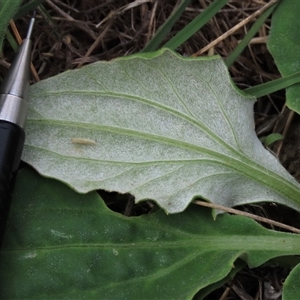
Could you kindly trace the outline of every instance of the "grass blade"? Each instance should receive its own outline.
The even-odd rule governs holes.
[[[207,9],[187,25],[170,40],[163,46],[174,50],[182,44],[187,40],[196,32],[201,28],[230,0],[215,0]]]
[[[244,91],[249,94],[256,97],[261,97],[275,92],[286,88],[297,83],[300,83],[300,72],[297,72],[293,74],[289,76],[288,76],[278,79],[252,87],[245,89]]]
[[[13,49],[16,53],[19,47],[19,44],[18,44],[9,30],[7,30],[6,35],[5,35],[8,42]]]
[[[1,1],[0,19],[0,50],[2,50],[2,44],[4,36],[6,32],[7,27],[10,19],[14,16],[18,9],[21,2],[21,0],[17,0],[13,1],[5,0],[7,1]]]
[[[271,14],[276,7],[277,3],[276,4],[272,6],[268,9],[259,17],[255,23],[248,32],[243,39],[236,48],[228,57],[225,61],[226,66],[229,68],[235,61],[242,52],[248,45],[250,41],[258,31],[264,23],[265,21]]]
[[[142,51],[143,52],[149,52],[157,50],[160,44],[167,35],[173,26],[175,22],[179,19],[182,14],[191,1],[192,0],[183,0],[179,6],[174,10],[170,16],[159,29],[152,39],[149,42]]]
[[[22,17],[28,13],[33,10],[39,5],[46,0],[33,0],[21,6],[16,14],[15,13],[14,19],[17,19]]]

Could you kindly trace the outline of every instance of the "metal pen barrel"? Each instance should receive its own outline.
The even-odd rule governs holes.
[[[30,21],[27,36],[23,41],[9,69],[7,74],[2,83],[0,89],[0,246],[1,246],[5,230],[11,198],[12,188],[11,184],[13,175],[16,173],[19,165],[25,139],[25,134],[24,129],[28,108],[29,81],[30,73],[31,40],[30,40],[35,18],[35,13]]]

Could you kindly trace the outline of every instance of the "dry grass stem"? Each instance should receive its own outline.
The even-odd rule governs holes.
[[[284,138],[278,142],[278,144],[276,152],[276,156],[279,157],[280,155],[283,144],[284,139],[287,134],[288,131],[290,127],[292,121],[295,114],[294,111],[289,111],[288,117],[284,128],[282,134]],[[285,107],[286,109],[286,106]]]
[[[11,19],[9,23],[15,37],[19,45],[21,45],[22,41],[21,35],[20,34],[16,26],[14,21],[12,20]],[[40,79],[36,70],[32,62],[30,64],[30,68],[36,82],[40,81]]]
[[[115,17],[115,16],[123,13],[128,10],[149,2],[153,2],[153,0],[135,0],[134,2],[128,3],[128,4],[121,7],[114,11],[111,11],[111,13],[109,15],[96,25],[96,28],[100,27],[102,25],[110,19]]]
[[[222,206],[217,204],[205,202],[206,201],[204,201],[197,200],[192,203],[199,205],[224,211],[230,213],[247,217],[251,218],[257,221],[269,224],[290,231],[294,233],[300,234],[300,229],[272,220],[262,217],[249,213],[235,209]]]
[[[259,37],[256,37],[252,38],[249,44],[253,44],[251,45],[258,44],[266,44],[268,39],[268,36],[263,36]]]
[[[158,2],[157,0],[154,4],[154,6],[152,10],[149,24],[147,37],[146,40],[146,44],[150,41],[151,37],[155,34],[155,22],[156,24],[155,20],[156,12],[158,4]]]
[[[14,21],[12,20],[11,19],[9,23],[13,33],[19,45],[22,43],[22,39],[16,26]]]
[[[75,19],[70,16],[70,15],[66,13],[62,10],[50,0],[46,0],[47,4],[51,7],[58,13],[63,17],[70,21],[70,20],[72,21]],[[96,40],[97,38],[97,36],[92,29],[91,29],[84,23],[74,23],[74,26],[76,26],[80,29],[86,32],[92,39]]]
[[[82,58],[80,63],[78,64],[77,68],[80,68],[85,62],[85,61],[95,49],[101,42],[105,36],[108,32],[112,24],[110,21],[101,33],[90,47],[86,53]]]
[[[258,10],[251,15],[246,18],[216,39],[208,45],[198,51],[191,56],[195,57],[198,56],[209,50],[212,46],[213,47],[225,39],[239,29],[244,26],[249,22],[262,13],[267,9],[276,3],[279,0],[273,0],[271,1]]]

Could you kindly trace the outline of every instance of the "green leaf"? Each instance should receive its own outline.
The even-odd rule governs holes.
[[[291,300],[298,299],[300,295],[300,264],[298,264],[290,273],[288,277],[286,279],[283,286],[283,300]]]
[[[299,210],[300,193],[299,184],[280,164],[275,157],[263,148],[254,131],[253,109],[254,99],[241,94],[232,84],[226,67],[222,59],[217,57],[209,58],[183,58],[168,50],[162,50],[151,54],[140,54],[108,62],[99,62],[75,71],[69,71],[34,85],[31,90],[30,101],[30,111],[26,127],[27,136],[23,159],[44,175],[56,178],[67,183],[80,192],[102,189],[124,193],[132,193],[138,202],[145,199],[153,199],[168,212],[173,213],[183,211],[196,195],[219,204],[227,206],[264,201],[278,202]]]
[[[272,133],[267,136],[260,139],[266,147],[270,146],[270,145],[279,140],[282,140],[283,139],[283,135],[282,135],[278,133]]]
[[[250,219],[224,214],[213,220],[209,209],[192,205],[182,214],[166,215],[162,210],[154,214],[128,218],[109,210],[95,191],[86,195],[79,195],[63,184],[51,179],[43,178],[30,169],[23,169],[18,175],[5,237],[0,257],[0,299],[141,299],[141,294],[143,299],[179,299],[190,299],[200,290],[226,277],[233,269],[239,258],[245,261],[251,268],[256,267],[276,256],[299,254],[300,240],[298,235],[271,231],[264,228]]]
[[[300,48],[299,31],[300,21],[299,17],[300,5],[300,1],[281,0],[274,13],[272,19],[272,24],[268,44],[268,48],[272,55],[279,70],[283,77],[292,75],[300,71],[300,67],[299,63],[300,57]],[[288,107],[300,113],[300,85],[299,83],[287,88],[286,93],[287,103]]]
[[[229,273],[228,273],[226,277],[223,278],[219,281],[207,286],[199,291],[193,298],[193,300],[201,300],[217,289],[220,288],[227,283],[232,281],[237,273],[242,270],[242,268],[246,266],[246,263],[240,259],[237,259],[234,263],[234,269],[233,267]]]

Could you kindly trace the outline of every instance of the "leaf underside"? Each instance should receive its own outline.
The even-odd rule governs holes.
[[[41,177],[35,172],[29,169],[23,169],[18,175],[5,237],[0,256],[0,299],[7,299],[179,299],[191,299],[200,290],[225,278],[233,269],[238,258],[243,259],[252,269],[277,256],[299,254],[300,241],[297,235],[271,231],[262,227],[250,219],[238,216],[220,215],[215,222],[211,216],[210,210],[192,205],[185,212],[167,216],[162,210],[154,214],[129,218],[110,211],[96,192],[80,195],[58,181]]]
[[[281,203],[299,210],[300,189],[298,183],[289,175],[272,154],[263,148],[254,131],[253,112],[254,99],[240,93],[232,84],[226,67],[220,58],[183,58],[168,50],[161,50],[155,53],[135,55],[107,62],[99,62],[75,71],[69,71],[36,84],[31,88],[30,101],[30,110],[26,128],[27,136],[23,159],[45,176],[56,178],[68,184],[78,191],[82,193],[98,189],[134,194],[136,200],[153,199],[169,213],[182,212],[194,197],[200,197],[228,207],[236,205],[264,201],[271,201]]]

